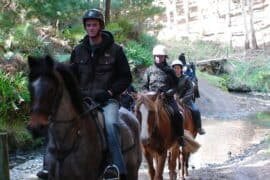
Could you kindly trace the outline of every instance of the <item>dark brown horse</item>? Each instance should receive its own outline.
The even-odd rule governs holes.
[[[141,134],[140,136],[144,154],[148,164],[148,169],[151,180],[159,180],[163,179],[163,172],[167,156],[167,152],[172,148],[180,149],[177,140],[177,136],[174,131],[171,123],[169,111],[170,111],[167,106],[163,95],[156,93],[150,92],[145,94],[138,94],[135,109],[135,113],[141,124]],[[154,168],[154,159],[157,165]],[[169,169],[175,172],[175,166],[174,169]],[[173,179],[173,177],[170,178]]]
[[[196,138],[197,134],[197,130],[195,126],[194,119],[193,121],[191,110],[184,104],[179,101],[177,101],[180,109],[183,115],[184,119],[185,139],[184,137],[185,143],[185,144],[184,148],[180,148],[180,149],[175,147],[171,149],[169,159],[169,164],[170,176],[174,178],[171,179],[176,179],[176,174],[175,172],[177,160],[178,160],[180,172],[179,176],[183,179],[187,176],[189,175],[188,172],[189,161],[190,155],[191,153],[195,153],[199,148],[200,146],[196,141],[192,141]]]
[[[35,134],[39,134],[47,125],[48,129],[49,142],[47,148],[47,159],[49,163],[49,179],[54,180],[91,180],[102,179],[104,168],[107,164],[107,148],[102,121],[102,113],[94,107],[86,110],[83,105],[83,101],[76,81],[66,65],[60,64],[53,61],[50,57],[37,58],[29,57],[28,61],[30,70],[29,77],[29,87],[31,98],[31,114],[28,128]],[[127,170],[127,179],[138,180],[138,172],[141,161],[141,152],[139,140],[140,126],[135,116],[127,111],[120,109],[119,115],[120,117],[120,123],[118,127],[120,134],[121,145],[124,159]]]

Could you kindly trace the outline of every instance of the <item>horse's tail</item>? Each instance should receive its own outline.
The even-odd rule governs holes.
[[[184,151],[187,152],[194,153],[200,148],[200,144],[196,141],[195,140],[192,135],[188,130],[185,130],[184,135]]]

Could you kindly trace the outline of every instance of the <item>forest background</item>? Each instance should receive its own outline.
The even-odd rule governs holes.
[[[230,7],[236,7],[240,21],[241,37],[235,44],[232,33],[223,33],[227,36],[217,36],[221,34],[206,29],[198,28],[198,24],[202,24],[202,20],[196,22],[191,12],[197,11],[197,18],[202,16],[200,1],[176,0],[155,0],[79,0],[0,0],[0,115],[0,131],[8,132],[10,150],[34,148],[42,143],[41,139],[34,141],[25,128],[29,116],[29,97],[27,75],[27,56],[32,55],[39,56],[49,54],[62,63],[69,60],[71,50],[85,34],[82,24],[81,17],[87,9],[98,8],[104,11],[106,22],[106,30],[112,31],[116,42],[123,45],[134,77],[134,85],[139,89],[140,76],[144,69],[152,64],[152,47],[158,43],[163,43],[168,45],[170,61],[177,58],[180,52],[185,52],[190,62],[197,62],[204,59],[219,58],[226,58],[228,61],[225,72],[210,74],[198,71],[198,75],[207,79],[214,84],[225,90],[233,86],[241,87],[250,91],[269,93],[270,87],[270,70],[269,53],[267,41],[257,43],[256,34],[257,30],[254,26],[253,15],[256,15],[256,9],[259,1],[247,0],[233,1],[227,0],[227,10],[225,16],[226,22],[230,22],[230,17],[235,17],[235,11]],[[264,5],[263,11],[268,11],[269,1],[263,1]],[[206,4],[214,3],[210,0]],[[213,28],[218,24],[212,24]],[[220,1],[215,0],[216,4]]]

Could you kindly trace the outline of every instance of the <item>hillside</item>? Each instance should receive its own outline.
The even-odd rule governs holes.
[[[163,29],[157,34],[160,39],[174,38],[178,39],[186,37],[192,40],[197,39],[215,41],[226,43],[235,47],[243,47],[245,42],[245,34],[251,42],[252,28],[254,28],[254,33],[257,40],[257,43],[260,48],[264,48],[270,44],[270,0],[156,0],[155,4],[157,4],[166,8],[162,16],[155,17],[154,21],[159,22],[163,25]]]

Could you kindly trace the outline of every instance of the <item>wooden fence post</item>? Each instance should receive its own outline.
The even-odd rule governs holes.
[[[7,133],[3,132],[0,132],[0,180],[7,180],[11,179],[9,177],[9,171],[8,154],[8,148],[7,137]]]

